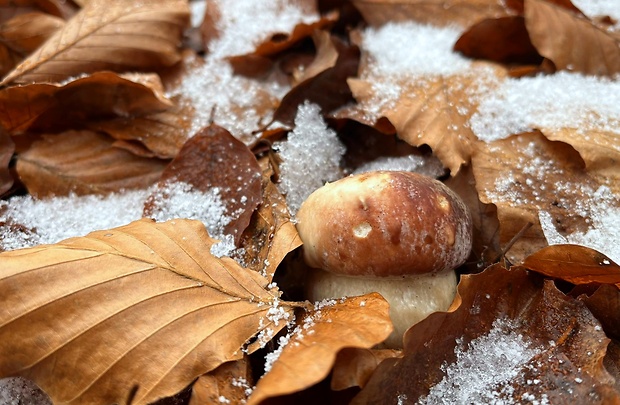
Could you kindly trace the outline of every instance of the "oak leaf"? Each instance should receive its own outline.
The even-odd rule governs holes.
[[[136,156],[129,152],[112,146],[113,140],[99,133],[88,131],[70,131],[57,135],[45,135],[33,144],[30,149],[18,156],[17,165],[17,173],[32,195],[39,197],[67,195],[71,193],[82,194],[105,194],[126,189],[145,188],[156,183],[165,167],[166,162],[158,159],[149,159]]]
[[[27,130],[40,131],[71,129],[80,124],[97,118],[146,114],[167,109],[172,103],[163,95],[163,87],[157,75],[151,74],[128,74],[120,75],[110,72],[99,72],[62,84],[52,84],[42,83],[10,87],[0,90],[0,124],[13,135],[21,134]]]
[[[595,404],[614,403],[620,400],[620,392],[614,388],[614,380],[601,364],[609,342],[596,319],[582,302],[564,295],[548,280],[541,285],[541,280],[522,269],[507,270],[498,264],[477,275],[463,275],[459,286],[460,306],[452,312],[435,313],[411,328],[405,335],[404,356],[400,359],[389,359],[381,363],[366,386],[352,403],[387,403],[398,399],[424,403],[487,403],[499,400],[507,402],[542,401],[544,397],[550,403],[574,401]]]
[[[620,71],[620,41],[615,37],[600,29],[589,20],[574,12],[545,0],[525,0],[524,9],[525,22],[531,41],[541,55],[552,61],[557,69],[574,71],[586,74],[612,76]]]
[[[358,9],[366,21],[372,26],[379,26],[389,22],[416,21],[427,24],[442,26],[451,25],[461,25],[466,26],[485,18],[505,16],[506,12],[506,6],[503,1],[495,0],[391,0],[352,0],[353,5]]]
[[[326,305],[317,305],[299,320],[295,329],[281,342],[286,342],[276,360],[272,362],[270,370],[259,380],[247,403],[251,405],[262,403],[266,399],[303,390],[324,379],[329,373],[340,350],[347,347],[369,348],[385,340],[392,330],[392,325],[389,319],[387,302],[377,293],[349,298]]]
[[[291,315],[291,307],[276,300],[279,292],[267,289],[267,281],[255,272],[246,270],[229,258],[217,259],[208,253],[213,242],[199,221],[179,220],[157,224],[145,219],[119,228],[94,232],[85,237],[69,239],[56,244],[8,252],[1,254],[0,288],[5,292],[1,295],[0,330],[1,337],[0,376],[21,375],[32,379],[50,395],[54,403],[123,403],[133,391],[133,404],[145,404],[180,391],[196,378],[225,362],[242,358],[242,346],[256,333],[260,325],[279,330],[285,323],[267,315],[278,301],[278,312]],[[46,288],[41,288],[41,280],[45,280]]]
[[[57,82],[73,76],[105,70],[119,71],[152,70],[172,65],[181,59],[178,47],[182,32],[188,22],[189,12],[187,2],[176,0],[172,1],[154,0],[142,1],[99,0],[91,2],[67,22],[65,26],[51,37],[34,53],[7,75],[0,84],[23,83]]]

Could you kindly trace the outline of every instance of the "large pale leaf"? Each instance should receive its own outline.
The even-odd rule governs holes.
[[[255,272],[246,270],[229,258],[217,259],[208,252],[214,242],[199,221],[179,220],[157,224],[146,219],[119,228],[94,232],[85,237],[70,239],[57,244],[3,253],[0,257],[0,303],[0,376],[21,375],[32,379],[47,392],[56,404],[95,404],[124,403],[134,389],[133,404],[144,404],[178,392],[199,376],[227,361],[242,358],[242,345],[262,327],[281,328],[286,323],[267,315],[277,301],[278,292],[267,290],[268,281]],[[284,315],[292,310],[281,302],[278,308]]]
[[[416,21],[436,25],[469,25],[484,18],[503,16],[506,12],[505,2],[498,0],[380,0],[353,0],[352,2],[370,25],[376,26],[395,21]]]
[[[72,129],[83,122],[98,118],[109,118],[145,114],[164,110],[171,106],[171,102],[164,97],[162,84],[158,76],[153,74],[127,74],[121,75],[111,72],[98,72],[89,76],[60,84],[51,84],[43,83],[9,87],[0,90],[0,124],[12,134],[20,134],[27,130],[47,130]]]
[[[388,313],[388,304],[378,293],[363,296],[344,299],[324,306],[319,304],[298,321],[298,325],[285,340],[285,346],[280,348],[281,352],[267,373],[259,380],[255,389],[248,401],[248,405],[257,404],[269,398],[300,391],[324,379],[329,373],[340,350],[347,347],[370,348],[386,339],[393,328]]]
[[[139,157],[127,151],[113,146],[113,140],[104,135],[90,131],[70,131],[57,135],[46,135],[40,140],[34,143],[30,149],[18,156],[17,172],[31,194],[41,197],[52,195],[66,195],[72,192],[78,194],[105,194],[111,192],[118,192],[124,189],[145,188],[155,183],[159,178],[166,165],[166,161]]]
[[[589,20],[574,12],[545,0],[524,0],[524,14],[526,26],[533,44],[541,55],[551,60],[557,69],[576,71],[587,74],[612,76],[620,71],[620,41],[612,35],[600,29]]]
[[[171,65],[181,59],[178,47],[182,32],[188,21],[189,13],[187,2],[178,0],[158,0],[136,1],[114,0],[98,0],[91,2],[72,18],[41,47],[5,77],[1,84],[41,82],[57,82],[76,75],[104,70],[122,71],[139,70],[151,70]]]

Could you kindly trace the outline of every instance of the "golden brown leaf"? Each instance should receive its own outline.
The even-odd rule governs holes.
[[[374,371],[383,360],[390,358],[398,358],[402,356],[402,350],[386,349],[372,349],[344,348],[338,354],[332,371],[331,388],[334,390],[342,390],[354,387],[364,387]]]
[[[94,232],[85,237],[73,238],[57,244],[3,253],[0,257],[2,264],[0,275],[1,300],[0,325],[1,347],[0,376],[23,375],[31,378],[48,393],[55,403],[123,403],[137,385],[133,404],[145,404],[180,391],[196,378],[225,362],[241,358],[243,346],[264,324],[277,330],[285,325],[267,316],[278,296],[278,291],[267,290],[267,281],[255,272],[246,270],[229,258],[217,259],[208,253],[213,242],[199,221],[179,220],[158,224],[143,219],[120,228]],[[291,309],[284,303],[280,303],[278,309],[291,315]],[[41,280],[45,282],[46,288],[41,288]]]
[[[28,130],[44,131],[73,128],[81,123],[95,118],[138,115],[161,111],[169,107],[172,103],[163,96],[163,88],[158,76],[151,74],[136,74],[120,75],[110,72],[99,72],[86,77],[75,80],[65,84],[35,84],[10,87],[0,90],[0,124],[12,134],[20,134]]]
[[[290,333],[288,341],[268,372],[260,379],[248,401],[248,405],[258,404],[269,398],[300,391],[324,379],[329,373],[340,350],[347,347],[369,348],[383,341],[391,333],[392,325],[389,319],[387,302],[377,293],[357,297],[348,298],[331,305],[322,306],[310,311],[298,322],[295,330]]]
[[[47,14],[38,12],[22,14],[13,18],[0,26],[0,41],[5,45],[22,56],[25,56],[31,53],[47,40],[51,35],[64,26],[65,22],[63,19]]]
[[[192,395],[188,405],[201,405],[221,403],[228,401],[232,404],[240,404],[247,400],[253,384],[252,372],[248,356],[241,359],[223,364],[216,369],[207,374],[200,376],[197,381],[193,384],[192,391]]]
[[[173,161],[166,167],[161,176],[158,188],[145,204],[144,215],[150,217],[158,208],[156,197],[169,183],[182,182],[191,186],[193,190],[204,192],[217,188],[220,196],[226,207],[225,216],[233,218],[223,229],[223,233],[234,237],[235,243],[239,242],[243,232],[247,227],[254,211],[261,202],[261,170],[253,153],[240,141],[235,138],[226,130],[215,125],[211,125],[188,140]]]
[[[120,191],[126,189],[145,188],[155,183],[159,178],[166,165],[166,161],[138,157],[127,151],[112,146],[113,140],[101,134],[89,131],[70,131],[57,135],[44,135],[42,139],[34,143],[29,150],[19,155],[17,163],[17,172],[31,194],[40,197],[55,195],[66,195],[70,193],[83,194],[103,194]]]
[[[620,43],[618,39],[595,26],[591,21],[574,12],[545,0],[525,0],[524,14],[526,26],[533,44],[541,55],[551,60],[557,69],[574,71],[586,74],[612,76],[620,71]]]
[[[389,359],[381,363],[366,386],[353,403],[389,403],[400,397],[414,403],[429,395],[428,403],[488,403],[499,400],[509,403],[519,403],[526,398],[530,401],[545,399],[550,403],[610,404],[620,400],[620,393],[614,389],[614,380],[602,365],[608,341],[597,320],[582,302],[564,295],[548,280],[541,286],[541,280],[522,269],[507,270],[498,264],[477,275],[462,276],[459,288],[462,304],[453,312],[436,313],[410,328],[405,337],[405,352],[402,359]]]
[[[330,34],[326,31],[315,31],[313,35],[313,39],[316,50],[316,54],[312,62],[299,71],[293,72],[294,81],[293,86],[313,77],[326,70],[335,66],[338,58],[338,50],[332,41]]]
[[[352,0],[353,4],[361,13],[366,21],[373,26],[383,25],[389,22],[410,21],[416,21],[428,24],[443,26],[456,24],[466,26],[486,18],[500,17],[506,14],[506,7],[503,1],[495,0],[378,0]]]
[[[0,130],[0,196],[9,190],[13,187],[14,180],[9,169],[9,165],[13,156],[15,146],[13,142],[9,136],[4,132]]]
[[[57,82],[76,75],[104,70],[120,71],[143,70],[151,70],[171,65],[180,60],[178,45],[184,28],[188,22],[189,14],[187,2],[178,0],[171,1],[159,0],[137,1],[111,0],[98,0],[90,3],[73,17],[40,48],[2,80],[2,85],[13,83],[24,83]]]
[[[546,226],[555,228],[559,234],[566,235],[583,232],[592,226],[591,217],[620,207],[620,189],[613,179],[601,180],[587,172],[579,153],[568,144],[550,141],[538,132],[515,135],[506,139],[487,143],[479,142],[472,159],[472,166],[478,192],[483,203],[496,205],[500,224],[500,243],[503,247],[529,223],[534,225],[525,234],[520,236],[506,256],[516,263],[548,244],[538,218],[548,218]]]
[[[592,283],[609,284],[616,284],[620,285],[620,266],[601,253],[589,248],[577,245],[554,245],[542,249],[529,256],[523,261],[522,265],[526,268],[547,276],[564,280],[574,284],[588,284]]]
[[[262,202],[254,213],[248,226],[242,235],[241,246],[244,251],[243,260],[247,267],[260,273],[271,281],[277,268],[288,253],[299,247],[302,243],[295,226],[291,221],[291,217],[287,207],[285,199],[271,179],[273,171],[268,158],[263,158],[259,161],[262,171]]]

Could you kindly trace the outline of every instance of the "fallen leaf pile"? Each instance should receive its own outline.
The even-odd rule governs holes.
[[[443,1],[343,0],[339,1],[287,0],[260,2],[249,0],[27,0],[0,3],[0,402],[28,404],[144,404],[465,403],[620,404],[620,27],[620,7],[597,8],[584,0],[455,0]],[[470,259],[458,269],[458,293],[448,311],[433,313],[404,333],[402,350],[381,346],[392,330],[387,302],[377,293],[310,303],[304,295],[303,245],[295,227],[295,214],[304,198],[327,181],[370,170],[410,170],[440,179],[464,199],[473,217],[474,239]]]

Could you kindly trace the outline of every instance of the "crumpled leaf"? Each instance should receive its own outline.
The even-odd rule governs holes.
[[[332,371],[331,388],[336,391],[343,390],[353,387],[364,387],[374,371],[383,360],[390,358],[397,358],[402,357],[402,351],[391,349],[372,349],[346,348],[341,350],[338,354]]]
[[[480,274],[462,276],[459,291],[463,303],[453,312],[435,313],[411,328],[405,335],[405,353],[402,359],[389,359],[381,363],[369,382],[353,403],[389,403],[399,399],[413,403],[424,398],[430,403],[442,401],[448,403],[487,403],[499,401],[520,403],[524,400],[557,403],[569,402],[595,404],[616,403],[620,398],[620,393],[613,387],[614,381],[602,364],[608,342],[597,320],[583,303],[562,294],[550,280],[545,282],[521,269],[507,270],[498,264]]]
[[[264,157],[258,161],[262,171],[262,201],[258,208],[253,214],[250,222],[242,236],[240,245],[243,249],[243,261],[247,267],[260,273],[271,281],[278,267],[288,253],[299,247],[302,243],[295,226],[291,221],[291,217],[287,207],[285,199],[271,179],[274,172],[268,157]]]
[[[149,220],[141,220],[119,228],[94,232],[85,237],[69,239],[59,243],[1,254],[0,287],[3,291],[0,334],[1,338],[0,376],[19,375],[30,377],[48,393],[55,403],[123,403],[135,387],[134,404],[145,404],[180,391],[197,377],[217,367],[224,362],[242,358],[241,346],[264,324],[279,329],[267,315],[279,292],[267,289],[267,281],[255,272],[246,270],[229,258],[218,259],[210,255],[209,248],[214,242],[199,221],[179,220],[157,224]],[[279,309],[287,314],[292,310],[284,303],[280,303]],[[41,288],[41,280],[45,280],[46,288]]]
[[[506,255],[512,262],[519,263],[526,257],[548,244],[540,224],[539,216],[546,216],[559,233],[568,235],[589,229],[597,224],[589,222],[594,215],[602,216],[607,211],[620,207],[620,189],[617,182],[597,178],[585,170],[583,161],[578,152],[566,143],[549,141],[539,132],[514,135],[513,137],[488,143],[479,142],[472,158],[472,166],[478,192],[483,203],[496,205],[500,224],[500,243],[503,247],[529,223],[534,225],[519,238]]]
[[[595,283],[620,285],[620,266],[601,253],[589,248],[577,245],[554,245],[542,249],[529,256],[523,261],[522,266],[526,268],[547,276],[561,279],[577,285]]]
[[[358,9],[366,21],[372,26],[379,26],[389,22],[416,21],[437,26],[454,25],[468,26],[485,18],[499,17],[506,14],[506,7],[503,1],[497,0],[390,0],[352,0],[353,5]]]
[[[469,57],[489,60],[501,63],[541,64],[542,58],[531,43],[523,16],[507,16],[498,18],[483,20],[475,24],[462,34],[454,46],[454,50],[460,52]]]
[[[90,131],[68,131],[57,135],[44,135],[41,140],[34,142],[30,149],[19,155],[16,168],[20,178],[31,194],[38,197],[67,195],[71,193],[82,194],[105,194],[128,189],[145,188],[155,183],[159,178],[167,163],[158,159],[149,159],[136,156],[125,150],[113,147],[113,140],[101,134]]]
[[[379,294],[374,293],[363,296],[347,298],[331,305],[319,306],[309,312],[297,322],[297,326],[289,335],[289,339],[272,365],[271,369],[260,379],[248,401],[248,405],[258,404],[269,398],[300,391],[324,379],[329,373],[340,350],[346,347],[369,348],[383,341],[391,332],[392,326],[388,313],[388,304]]]
[[[313,60],[309,65],[304,67],[301,71],[293,72],[294,86],[317,75],[326,70],[335,66],[337,62],[339,53],[337,48],[331,38],[329,32],[321,30],[322,31],[315,31],[312,36],[316,50],[316,54]]]
[[[557,69],[574,71],[586,74],[612,76],[620,71],[620,40],[599,28],[589,20],[574,12],[545,0],[525,0],[524,14],[526,26],[533,44],[541,55],[551,60]]]
[[[193,384],[192,391],[192,395],[188,405],[200,405],[221,403],[223,398],[233,404],[240,404],[244,402],[252,391],[253,383],[252,372],[248,356],[241,359],[223,364],[216,369],[207,374],[200,376],[197,381]]]
[[[73,17],[40,48],[4,78],[0,84],[23,83],[57,82],[76,75],[104,70],[120,71],[151,70],[172,65],[181,59],[178,47],[184,27],[188,24],[189,10],[186,1],[150,0],[146,1],[99,0],[91,2]]]
[[[41,45],[54,33],[59,29],[63,27],[66,22],[62,19],[45,13],[37,12],[32,12],[19,15],[4,23],[0,27],[0,40],[3,44],[22,56],[25,56],[37,49]]]
[[[12,134],[20,134],[27,130],[38,131],[51,131],[74,128],[81,122],[88,121],[95,118],[138,115],[164,110],[172,105],[163,93],[163,87],[157,75],[151,74],[126,74],[120,75],[110,72],[98,72],[89,76],[77,79],[64,84],[34,84],[10,87],[0,90],[0,124]]]
[[[274,120],[290,126],[293,125],[298,106],[306,101],[319,105],[325,114],[344,105],[353,100],[351,92],[346,79],[357,74],[360,58],[360,49],[355,45],[349,45],[344,43],[336,37],[332,37],[331,42],[338,52],[338,57],[334,65],[300,83],[287,93],[274,113]]]
[[[9,169],[9,165],[15,149],[15,145],[11,139],[4,131],[0,131],[0,196],[7,192],[13,186],[14,180]]]
[[[161,176],[158,188],[163,189],[169,182],[183,182],[192,186],[194,190],[205,192],[213,188],[219,188],[221,199],[226,205],[226,214],[234,219],[224,227],[224,233],[233,235],[235,242],[239,242],[243,231],[247,228],[254,211],[261,201],[261,170],[253,153],[240,141],[235,138],[227,130],[212,124],[188,140],[176,157],[166,168]],[[145,205],[144,216],[151,216],[157,207],[154,203],[154,196],[150,196]]]

